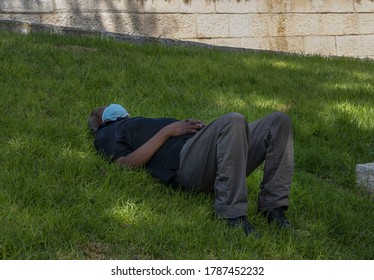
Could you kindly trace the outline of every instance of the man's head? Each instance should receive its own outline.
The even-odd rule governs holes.
[[[103,106],[99,107],[92,111],[88,120],[88,125],[90,129],[93,133],[97,132],[99,127],[103,122],[108,121],[115,121],[117,118],[122,117],[129,117],[129,113],[127,112],[125,108],[118,104],[111,104],[107,106]]]
[[[108,120],[114,121],[118,118],[120,117],[124,118],[129,116],[129,114],[124,107],[118,104],[111,104],[107,106],[102,113],[102,121],[104,122]]]

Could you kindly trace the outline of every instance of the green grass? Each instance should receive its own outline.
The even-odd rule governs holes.
[[[304,57],[263,53],[235,52],[183,47],[169,47],[158,45],[137,45],[85,37],[69,37],[41,34],[27,35],[0,33],[0,92],[1,96],[0,181],[0,259],[374,259],[374,198],[355,187],[355,164],[374,160],[374,62],[345,58]],[[289,114],[294,124],[296,166],[288,216],[295,229],[288,231],[278,231],[256,213],[256,196],[262,173],[258,170],[248,178],[249,201],[249,218],[262,234],[261,238],[246,238],[241,230],[229,229],[213,216],[213,196],[186,193],[160,184],[143,170],[125,170],[106,162],[95,152],[87,126],[87,118],[92,108],[113,102],[124,104],[132,116],[198,118],[208,123],[220,115],[232,111],[241,112],[251,121],[274,111],[283,111]]]

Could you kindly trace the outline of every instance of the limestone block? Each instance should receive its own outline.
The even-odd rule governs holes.
[[[287,37],[288,51],[288,52],[297,53],[302,53],[304,50],[303,37],[296,36],[294,37]]]
[[[306,36],[315,35],[319,33],[319,28],[320,14],[273,14],[271,18],[270,33],[271,36],[302,36]]]
[[[216,10],[214,1],[198,0],[179,0],[180,2],[180,12],[183,13],[205,13],[203,14],[210,13],[215,13]]]
[[[180,9],[180,1],[178,0],[166,0],[168,1],[162,0],[142,0],[144,1],[139,1],[138,6],[138,10],[139,12],[152,13],[179,13]]]
[[[218,0],[220,1],[216,1],[216,12],[219,13],[233,13],[238,14],[242,13],[257,12],[258,1],[263,2],[260,0],[240,0],[242,1],[234,0]]]
[[[128,34],[135,35],[142,35],[146,34],[146,25],[145,21],[144,16],[139,14],[125,13],[100,13],[101,28],[99,29],[108,32],[112,32]]]
[[[76,12],[80,12],[83,10],[82,3],[80,3],[80,0],[74,1],[76,0],[57,0],[59,1],[55,1],[55,11],[58,13]]]
[[[245,37],[249,36],[250,25],[249,19],[249,15],[247,14],[233,14],[229,16],[229,36],[232,37]]]
[[[213,45],[218,46],[226,47],[241,48],[241,39],[239,38],[220,38],[218,39],[214,39],[213,41]]]
[[[358,29],[356,33],[354,34],[374,34],[374,14],[372,13],[370,14],[367,13],[363,14],[356,14],[358,23]]]
[[[159,37],[177,39],[196,38],[196,15],[192,14],[185,14],[181,15],[173,14],[146,14],[146,31],[148,35],[155,37]]]
[[[55,0],[55,7],[57,12],[72,12],[76,13],[99,12],[134,12],[138,10],[138,1],[134,0],[115,0],[117,1],[109,0]]]
[[[349,35],[360,34],[359,17],[360,14],[356,13],[352,14],[347,14],[344,16],[343,25],[343,34],[345,35]]]
[[[296,37],[277,36],[273,36],[275,37],[265,37],[261,38],[259,45],[259,49],[265,50],[269,50],[285,52],[294,52],[299,53],[303,52],[303,39],[304,38],[295,36]]]
[[[356,12],[363,13],[367,13],[371,12],[372,14],[374,11],[374,1],[372,0],[354,0],[354,7]]]
[[[191,42],[192,42],[204,44],[213,45],[213,40],[215,39],[208,39],[210,38],[204,39],[198,38],[194,38],[192,39],[185,39],[182,41]]]
[[[369,13],[356,13],[352,14],[348,14],[344,15],[343,26],[343,34],[346,35],[363,35],[374,34],[374,15]]]
[[[197,37],[200,38],[217,38],[228,37],[229,35],[229,15],[225,15],[221,14],[217,15],[213,14],[201,14],[197,15]]]
[[[76,13],[77,12],[82,12],[86,10],[88,10],[86,5],[85,7],[81,0],[74,1],[76,0],[57,0],[59,1],[55,1],[55,11],[59,13],[63,13],[72,12]]]
[[[291,4],[292,0],[259,0],[258,3],[258,12],[263,13],[273,13],[290,12],[291,10]]]
[[[133,13],[129,14],[125,13],[123,14],[115,15],[111,14],[111,20],[114,32],[123,33],[133,35],[145,35],[149,34],[149,32],[147,24],[147,18],[146,20],[147,15],[144,15],[136,13]],[[108,21],[107,26],[109,23]]]
[[[363,58],[370,57],[374,57],[374,35],[349,35],[345,36],[339,36],[336,38],[337,52],[337,56],[350,56]]]
[[[291,12],[298,13],[315,13],[320,11],[320,2],[324,0],[292,0],[291,3]]]
[[[28,13],[26,12],[35,13],[45,13],[52,12],[54,11],[53,6],[53,0],[37,0],[39,1],[31,0],[2,0],[0,3],[0,11],[4,12],[21,13]]]
[[[58,26],[67,26],[65,27],[71,26],[70,21],[72,17],[72,15],[67,13],[61,13],[57,14],[45,14],[41,15],[41,22],[44,24],[46,24]]]
[[[195,15],[173,15],[174,18],[175,16],[178,20],[178,25],[179,27],[178,32],[176,38],[196,38],[197,20],[197,16]]]
[[[367,163],[365,164],[357,164],[356,167],[356,176],[357,184],[359,187],[363,187],[364,189],[373,193],[374,193],[374,163]]]
[[[346,14],[333,14],[327,13],[329,14],[322,14],[319,16],[320,20],[319,25],[319,35],[323,36],[328,35],[343,35],[344,33],[344,25]]]
[[[330,56],[332,55],[336,55],[336,43],[335,36],[309,36],[304,38],[304,53],[309,54],[316,54]]]
[[[81,13],[79,14],[71,14],[70,21],[70,26],[84,29],[89,30],[104,30],[104,25],[102,16],[100,14],[86,13]]]
[[[250,14],[248,15],[249,19],[249,35],[247,36],[253,37],[270,36],[271,22],[271,14]]]
[[[37,14],[12,14],[11,17],[12,20],[25,22],[30,23],[41,23],[41,16]]]
[[[350,12],[354,12],[354,4],[353,6],[354,1],[358,1],[356,0],[324,0],[320,1],[320,12],[337,12],[341,13]]]
[[[0,14],[0,20],[11,20],[11,15],[9,14]]]
[[[241,45],[243,48],[254,49],[258,50],[260,45],[260,38],[258,37],[248,37],[246,38],[241,38]]]
[[[146,35],[154,37],[164,37],[173,38],[174,36],[175,29],[179,28],[178,27],[176,20],[169,15],[161,14],[144,14],[145,24],[145,29]]]

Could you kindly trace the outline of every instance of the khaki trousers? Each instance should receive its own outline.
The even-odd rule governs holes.
[[[180,166],[176,179],[187,191],[202,192],[214,192],[215,196],[214,206],[216,215],[223,218],[233,218],[247,215],[248,203],[248,191],[245,178],[254,171],[264,161],[264,172],[258,195],[258,209],[270,209],[280,207],[288,208],[288,201],[294,165],[293,139],[291,121],[286,114],[277,112],[248,124],[243,115],[236,113],[230,113],[222,116],[201,130],[185,144],[181,151]]]

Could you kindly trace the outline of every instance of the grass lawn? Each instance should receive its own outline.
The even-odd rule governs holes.
[[[264,53],[234,52],[186,47],[170,47],[159,45],[138,45],[85,37],[70,37],[41,34],[27,35],[0,33],[0,92],[1,96],[0,181],[0,259],[374,259],[374,199],[355,186],[355,164],[374,161],[374,62],[344,58],[305,57]],[[160,184],[143,170],[126,170],[106,162],[95,152],[87,126],[87,118],[92,108],[114,102],[124,104],[132,116],[198,118],[208,123],[220,115],[232,111],[240,112],[250,121],[275,111],[284,111],[291,117],[294,127],[296,166],[288,216],[294,227],[288,231],[279,231],[256,213],[256,197],[262,173],[259,169],[247,179],[250,197],[249,218],[262,234],[261,238],[245,237],[241,229],[232,230],[213,217],[213,196],[191,194]]]

